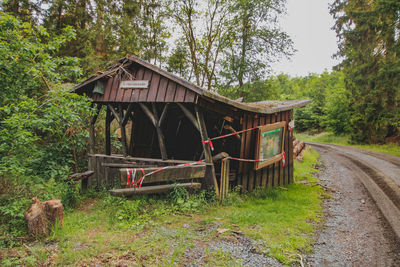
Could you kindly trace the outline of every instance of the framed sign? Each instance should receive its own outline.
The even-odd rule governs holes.
[[[256,142],[256,151],[255,160],[264,160],[255,163],[255,169],[257,170],[282,160],[282,153],[284,149],[284,139],[286,128],[286,121],[270,124],[259,128],[258,130]]]
[[[121,81],[120,88],[125,89],[147,89],[149,84],[149,81],[147,80],[128,80],[124,81]]]

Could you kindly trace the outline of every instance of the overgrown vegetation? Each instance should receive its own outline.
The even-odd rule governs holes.
[[[317,179],[310,175],[318,170],[314,169],[318,156],[315,151],[307,150],[304,154],[304,162],[296,162],[295,180],[303,182],[289,185],[285,190],[281,188],[258,189],[250,194],[239,194],[233,191],[222,205],[218,205],[216,199],[204,191],[189,194],[184,188],[176,187],[170,194],[159,196],[141,196],[131,200],[109,196],[107,193],[95,193],[84,199],[78,209],[71,210],[66,213],[63,227],[53,229],[51,236],[42,242],[29,244],[25,247],[3,250],[2,266],[27,263],[33,265],[49,263],[62,265],[87,264],[105,265],[110,264],[179,265],[192,262],[194,259],[189,252],[195,250],[204,256],[201,264],[226,265],[240,265],[239,255],[232,255],[221,249],[211,248],[211,244],[216,244],[221,240],[231,240],[236,234],[228,231],[216,237],[217,229],[228,229],[240,231],[255,240],[254,245],[257,252],[273,257],[286,264],[293,262],[297,253],[303,254],[310,253],[314,233],[322,221],[322,200],[326,196],[321,187],[316,185]],[[21,257],[13,257],[17,251]]]
[[[51,35],[41,26],[36,27],[27,22],[22,22],[7,14],[0,12],[0,83],[2,88],[0,95],[0,246],[13,246],[25,232],[24,212],[26,211],[33,196],[45,200],[62,196],[65,200],[79,197],[64,181],[71,170],[76,170],[85,165],[86,139],[86,118],[91,114],[88,99],[69,93],[61,86],[61,82],[68,82],[81,74],[77,59],[71,58],[54,56],[58,49],[67,41],[75,37],[73,30],[68,28],[58,35]],[[68,206],[71,202],[65,202]]]

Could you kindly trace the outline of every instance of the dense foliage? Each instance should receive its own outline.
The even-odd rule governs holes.
[[[345,58],[340,67],[345,75],[345,82],[349,97],[351,118],[351,132],[353,140],[361,142],[383,142],[386,138],[393,137],[399,134],[400,120],[400,39],[400,0],[379,0],[375,1],[363,0],[336,0],[331,7],[331,12],[336,19],[336,31],[341,40],[339,47],[339,55]]]
[[[61,82],[72,81],[81,74],[77,59],[72,58],[55,56],[59,48],[66,42],[74,38],[74,32],[67,27],[60,35],[51,35],[43,27],[35,26],[28,22],[23,22],[8,14],[0,13],[0,82],[2,89],[0,93],[0,245],[12,245],[13,237],[25,232],[23,216],[32,196],[37,196],[43,199],[48,199],[56,196],[73,197],[64,181],[67,175],[74,169],[78,169],[80,164],[85,164],[84,159],[86,144],[86,118],[90,111],[90,106],[85,98],[69,93],[61,87]]]
[[[215,90],[231,98],[243,98],[244,103],[272,99],[312,99],[314,103],[295,112],[296,129],[300,131],[314,129],[318,131],[327,129],[337,134],[350,133],[355,141],[379,142],[399,134],[400,120],[399,97],[400,84],[399,1],[336,0],[330,10],[337,20],[336,29],[341,39],[339,54],[345,59],[337,71],[294,78],[282,74],[275,77],[268,76],[271,62],[283,56],[290,56],[294,51],[292,41],[279,27],[279,18],[285,11],[285,1],[271,0],[175,0],[111,0],[23,1],[9,0],[0,2],[0,246],[13,245],[17,237],[25,233],[23,215],[33,195],[43,200],[60,196],[67,208],[74,205],[78,197],[75,186],[65,183],[66,176],[86,166],[87,131],[88,119],[93,112],[87,98],[68,93],[69,89],[82,78],[101,70],[110,62],[127,54],[133,54],[173,72],[206,89]],[[192,205],[183,195],[173,200],[178,204]]]
[[[297,131],[313,130],[317,131],[328,130],[332,131],[337,134],[342,134],[349,133],[350,129],[350,121],[349,102],[342,72],[333,72],[331,73],[325,72],[321,74],[311,74],[305,77],[298,77],[292,78],[287,75],[281,74],[275,77],[271,77],[265,80],[259,80],[254,83],[245,83],[242,90],[238,87],[220,88],[219,92],[224,95],[234,99],[242,97],[244,102],[251,102],[269,100],[311,99],[313,103],[306,107],[295,111],[295,126]]]

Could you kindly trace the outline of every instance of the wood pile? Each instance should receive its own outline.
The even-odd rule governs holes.
[[[293,157],[301,161],[303,160],[303,156],[302,153],[304,150],[305,146],[305,142],[303,141],[297,140],[293,135],[294,140],[293,141]]]
[[[63,221],[63,206],[60,200],[51,200],[43,202],[34,197],[32,200],[32,203],[30,207],[25,213],[25,218],[27,222],[28,230],[29,234],[36,237],[46,237],[50,233],[51,227],[57,223],[62,227]]]

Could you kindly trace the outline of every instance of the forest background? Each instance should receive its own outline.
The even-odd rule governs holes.
[[[86,128],[92,111],[89,99],[68,93],[75,84],[92,75],[128,54],[133,54],[182,77],[207,90],[212,90],[234,99],[243,98],[244,102],[309,98],[313,100],[312,104],[295,112],[296,131],[331,131],[338,135],[350,135],[353,142],[370,143],[399,142],[400,114],[400,32],[399,17],[400,3],[396,0],[335,0],[329,8],[336,21],[335,28],[339,39],[337,56],[343,61],[334,71],[293,78],[285,74],[272,76],[271,63],[283,57],[290,57],[295,51],[295,46],[288,35],[279,28],[279,18],[285,14],[285,1],[273,0],[163,0],[69,0],[1,1],[0,9],[0,246],[12,246],[26,233],[23,216],[32,196],[37,196],[44,200],[62,196],[65,207],[73,207],[78,198],[77,189],[63,182],[69,174],[85,169],[88,133]],[[98,125],[98,132],[102,131],[102,125]]]

